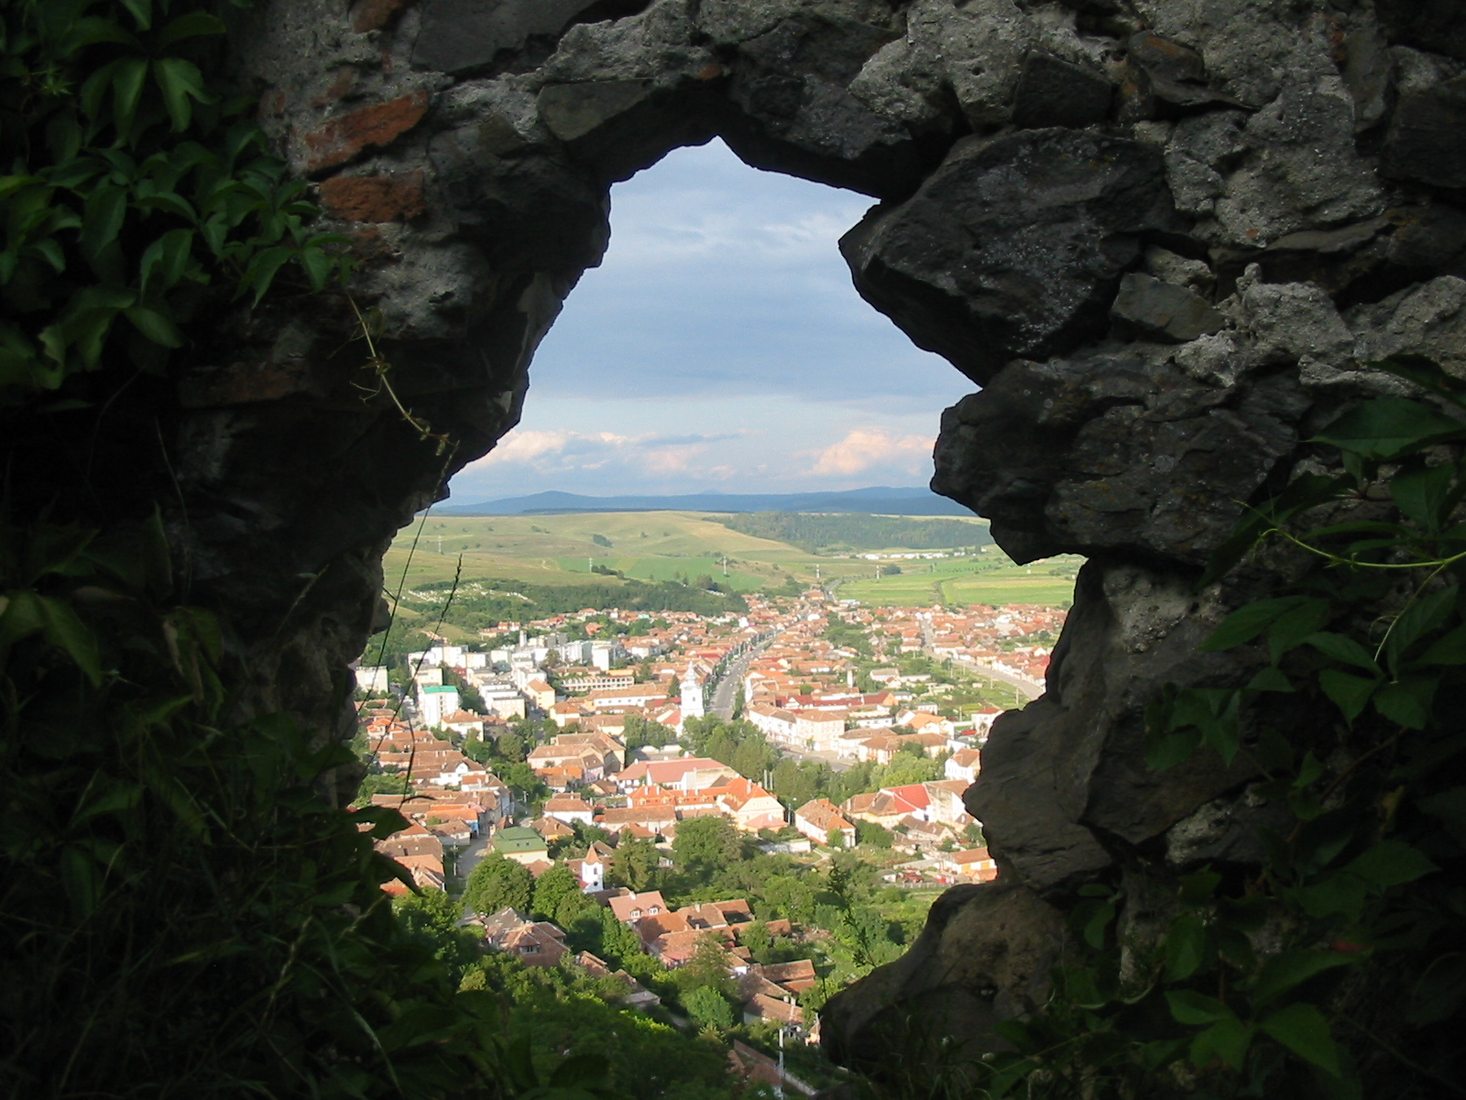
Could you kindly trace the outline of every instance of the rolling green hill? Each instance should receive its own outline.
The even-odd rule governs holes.
[[[481,581],[477,594],[487,600],[500,596],[523,603],[529,589],[546,590],[533,604],[561,603],[546,591],[562,587],[564,600],[574,601],[589,583],[608,601],[622,588],[628,598],[652,599],[643,586],[663,582],[704,588],[709,581],[730,593],[794,591],[819,579],[838,586],[837,595],[874,604],[903,605],[1029,602],[1063,606],[1069,602],[1078,559],[1058,559],[1021,568],[1010,563],[991,542],[984,521],[895,517],[797,516],[793,519],[838,520],[833,526],[795,523],[786,530],[807,545],[729,528],[726,515],[663,511],[472,517],[430,515],[399,533],[383,561],[388,591],[404,590],[404,612],[432,618],[431,605],[442,598],[443,586],[459,573],[461,585]],[[852,540],[862,552],[900,553],[933,549],[935,525],[949,534],[953,546],[981,546],[981,553],[932,561],[897,561],[901,573],[874,579],[878,564],[849,551]],[[817,543],[821,536],[844,544],[842,552]],[[783,530],[764,522],[756,531]],[[851,523],[866,523],[864,531],[851,529]]]

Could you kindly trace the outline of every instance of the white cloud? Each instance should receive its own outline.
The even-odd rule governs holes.
[[[930,465],[934,440],[929,436],[914,434],[899,435],[880,427],[862,427],[850,430],[844,437],[812,455],[814,460],[810,470],[811,475],[826,477],[847,477],[879,468],[917,474]]]

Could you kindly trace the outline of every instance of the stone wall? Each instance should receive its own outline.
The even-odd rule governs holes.
[[[1197,570],[1250,501],[1287,480],[1300,444],[1341,403],[1381,384],[1359,366],[1389,353],[1416,352],[1466,370],[1466,17],[1452,0],[362,0],[273,0],[243,19],[240,72],[261,93],[262,119],[295,170],[308,178],[359,262],[350,297],[282,303],[226,326],[177,386],[177,418],[168,427],[180,492],[174,522],[200,591],[234,615],[256,705],[321,713],[372,623],[385,541],[460,468],[517,422],[534,350],[580,275],[607,247],[608,189],[678,146],[720,135],[747,163],[863,192],[876,203],[841,243],[861,295],[983,388],[944,413],[933,487],[992,519],[996,540],[1019,561],[1065,551],[1089,556],[1043,698],[998,722],[967,804],[986,826],[1003,885],[949,893],[913,952],[830,1005],[825,1043],[849,1061],[894,1019],[914,1015],[971,1038],[1036,994],[1061,936],[1059,914],[1080,883],[1144,863],[1159,875],[1209,859],[1246,859],[1267,808],[1248,801],[1249,772],[1199,761],[1161,781],[1142,764],[1142,708],[1161,683],[1225,682],[1236,671],[1195,643],[1265,575],[1196,593]],[[452,447],[444,449],[398,415],[366,354],[365,326],[396,391]]]

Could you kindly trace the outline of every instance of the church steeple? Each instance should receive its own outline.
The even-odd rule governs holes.
[[[705,706],[703,689],[690,660],[686,671],[680,679],[680,707],[683,719],[705,717]]]

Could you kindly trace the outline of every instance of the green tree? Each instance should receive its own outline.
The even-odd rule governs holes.
[[[679,869],[700,877],[709,876],[718,869],[738,860],[741,856],[742,841],[730,821],[720,816],[710,816],[687,820],[680,823],[673,843],[674,859]]]
[[[480,938],[470,930],[458,927],[458,921],[461,915],[459,902],[442,891],[430,888],[395,900],[392,907],[398,919],[411,934],[430,947],[435,957],[447,965],[456,983],[481,954]]]
[[[748,949],[755,962],[764,963],[771,961],[773,951],[774,939],[764,921],[756,921],[740,930],[739,939],[740,945]]]
[[[691,990],[682,997],[683,1006],[693,1021],[703,1028],[711,1028],[719,1032],[725,1032],[732,1029],[734,1022],[733,1008],[725,998],[713,988],[701,986]]]
[[[889,849],[893,846],[894,838],[890,830],[877,823],[864,820],[855,821],[857,845],[880,849]]]
[[[610,872],[616,883],[637,891],[653,888],[658,878],[660,854],[652,843],[644,840],[623,842],[615,851]]]
[[[569,896],[580,896],[579,883],[569,867],[563,864],[559,864],[542,873],[533,886],[533,912],[547,919],[555,920],[562,904]]]
[[[483,859],[473,870],[465,887],[463,898],[464,911],[489,914],[509,906],[522,913],[530,911],[534,884],[533,876],[524,866],[496,852]]]
[[[683,991],[684,998],[689,991],[700,988],[710,989],[724,999],[731,1000],[736,996],[736,987],[729,973],[726,953],[721,943],[710,932],[702,937],[691,959],[682,967],[673,972],[673,979],[678,989]]]
[[[937,761],[925,756],[919,756],[908,753],[896,753],[890,764],[883,768],[878,778],[878,786],[889,787],[936,780],[941,777],[942,767]]]

